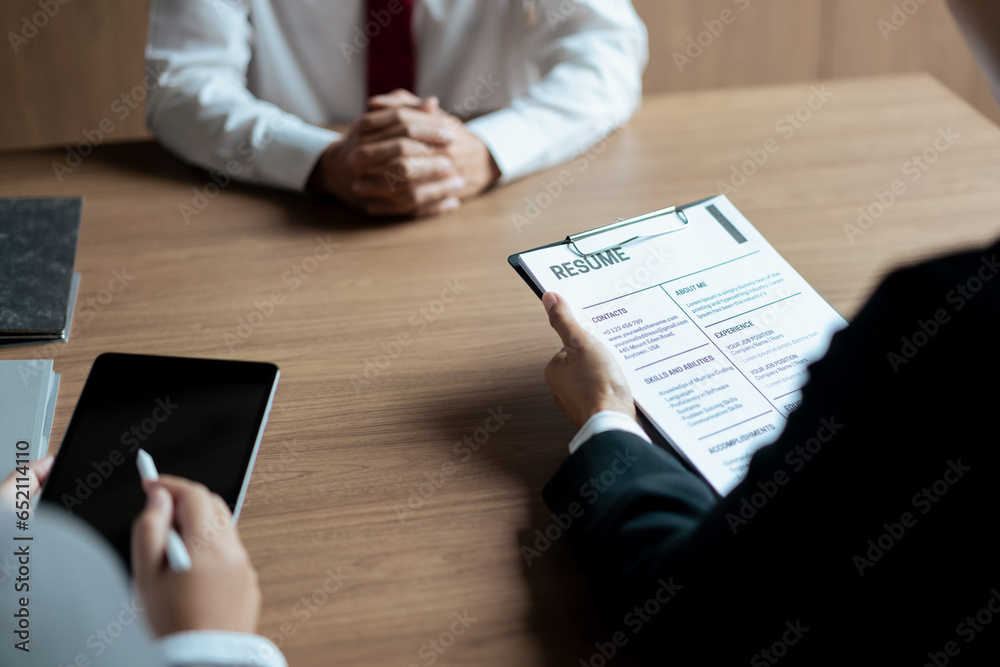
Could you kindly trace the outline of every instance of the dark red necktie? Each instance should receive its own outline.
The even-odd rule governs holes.
[[[413,0],[367,0],[367,11],[365,17],[365,32],[370,38],[367,53],[367,88],[369,97],[387,93],[399,88],[415,92],[416,64],[412,24]]]

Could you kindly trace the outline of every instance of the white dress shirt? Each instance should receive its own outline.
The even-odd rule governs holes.
[[[570,454],[574,453],[579,447],[596,435],[603,432],[614,430],[625,431],[638,436],[652,445],[651,439],[634,419],[623,413],[609,410],[604,410],[593,415],[580,429],[569,445]]]
[[[361,0],[152,0],[146,68],[158,80],[148,96],[146,121],[161,143],[181,157],[210,170],[227,172],[234,178],[301,191],[322,151],[340,135],[320,126],[354,121],[365,112],[367,99],[366,30],[382,29]],[[641,76],[648,57],[646,29],[628,0],[415,0],[412,19],[416,45],[416,95],[437,95],[443,109],[468,121],[467,127],[485,143],[507,181],[570,159],[629,118],[641,102]]]

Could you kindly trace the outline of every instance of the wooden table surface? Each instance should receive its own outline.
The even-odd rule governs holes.
[[[929,76],[907,76],[745,89],[651,97],[626,129],[571,163],[496,190],[442,218],[374,223],[333,203],[233,183],[199,202],[209,178],[151,143],[100,147],[58,181],[51,164],[66,159],[64,150],[0,155],[0,196],[85,195],[77,261],[82,277],[73,338],[66,344],[3,350],[2,358],[53,358],[62,381],[52,438],[55,451],[95,356],[112,351],[271,361],[283,373],[239,526],[260,575],[264,604],[259,630],[280,645],[291,665],[542,665],[575,665],[594,654],[594,642],[607,640],[584,580],[561,539],[528,565],[520,550],[550,523],[539,490],[561,462],[574,429],[550,398],[541,370],[558,346],[541,306],[506,263],[506,256],[618,218],[714,195],[737,167],[754,173],[729,197],[788,261],[838,310],[850,319],[881,276],[897,264],[992,240],[1000,230],[1000,131]],[[844,229],[898,180],[896,201],[852,239]],[[186,224],[181,205],[201,208]]]

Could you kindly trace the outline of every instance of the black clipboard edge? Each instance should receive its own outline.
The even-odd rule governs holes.
[[[543,298],[544,293],[527,272],[521,265],[519,260],[520,255],[544,249],[567,244],[567,241],[560,241],[521,252],[513,254],[508,256],[508,262],[511,266],[532,290],[539,299]]]
[[[569,236],[566,239],[513,254],[508,256],[508,262],[515,271],[525,282],[529,286],[540,300],[544,294],[541,289],[531,278],[521,265],[519,259],[520,255],[526,254],[544,249],[569,244]],[[677,207],[677,211],[681,211],[699,206],[718,197],[720,195],[714,195],[709,197]]]

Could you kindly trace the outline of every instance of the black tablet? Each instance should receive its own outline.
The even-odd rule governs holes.
[[[238,518],[279,377],[279,368],[267,363],[105,353],[95,360],[39,501],[57,505],[86,521],[109,540],[130,568],[131,525],[146,502],[136,465],[137,450],[144,449],[152,456],[160,473],[175,475],[201,482],[223,498]]]

